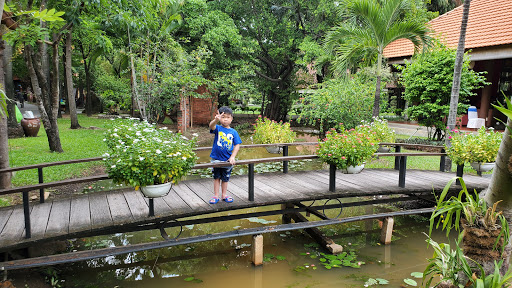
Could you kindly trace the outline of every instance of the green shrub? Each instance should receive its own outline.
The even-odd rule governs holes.
[[[316,127],[324,132],[341,123],[348,129],[353,128],[360,124],[361,120],[371,121],[375,89],[374,85],[362,82],[356,74],[354,78],[340,79],[332,80],[325,83],[322,88],[313,93],[301,98],[300,108],[298,107],[299,114],[298,122],[304,124]]]
[[[288,123],[277,122],[273,120],[259,116],[254,127],[253,142],[259,144],[287,143],[294,142],[297,134],[290,129],[290,124]]]
[[[102,101],[103,107],[108,110],[113,110],[117,107],[124,110],[129,110],[131,107],[131,95],[130,80],[125,78],[118,78],[118,77],[105,72],[97,72],[95,76],[96,80],[93,87],[99,97]]]

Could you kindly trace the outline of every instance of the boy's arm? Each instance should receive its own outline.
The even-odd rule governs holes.
[[[214,118],[209,124],[209,129],[211,130],[215,130],[216,128],[216,124],[217,124],[219,120],[216,118]]]
[[[217,110],[217,113],[215,117],[209,124],[210,131],[211,130],[215,130],[216,128],[216,124],[220,121],[221,117],[224,113],[224,111],[221,115]]]
[[[229,161],[231,165],[234,165],[236,161],[235,162],[235,158],[240,148],[240,144],[238,144],[234,146],[231,157],[227,160]]]

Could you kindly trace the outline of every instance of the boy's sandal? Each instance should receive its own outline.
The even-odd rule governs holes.
[[[228,202],[226,203],[230,203],[233,202],[233,198],[229,196],[227,196],[223,198],[223,201]]]
[[[211,204],[217,204],[219,202],[219,198],[215,197],[214,197],[208,202]]]

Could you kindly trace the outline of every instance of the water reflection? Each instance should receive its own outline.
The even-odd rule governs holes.
[[[77,263],[65,268],[63,277],[71,287],[236,287],[242,285],[250,287],[361,287],[368,278],[380,277],[398,285],[413,272],[422,272],[432,252],[427,249],[423,232],[428,231],[428,222],[423,216],[395,217],[395,230],[392,245],[379,245],[379,220],[364,221],[321,227],[322,232],[344,247],[345,251],[354,251],[358,256],[357,261],[366,262],[360,269],[345,267],[328,270],[323,267],[318,259],[310,256],[323,251],[311,246],[312,240],[299,230],[282,233],[270,233],[264,235],[264,253],[270,256],[262,267],[253,267],[250,261],[251,247],[251,236],[240,237],[140,252]],[[281,216],[266,216],[260,221],[253,219],[235,220],[212,224],[192,225],[185,227],[181,237],[186,237],[261,226],[281,224]],[[75,242],[75,249],[79,250],[103,247],[108,247],[162,240],[158,231],[144,231],[127,234],[118,234],[108,237],[96,237]],[[342,217],[387,211],[393,207],[375,205],[367,207],[353,207],[344,209]],[[340,211],[328,211],[328,216],[332,217]],[[250,212],[262,211],[262,208],[246,209]],[[433,238],[444,240],[444,235],[439,234]],[[308,267],[297,272],[296,267]],[[343,199],[343,201],[352,201],[355,199]],[[274,209],[278,207],[266,207],[265,209]],[[314,215],[309,219],[318,220]]]

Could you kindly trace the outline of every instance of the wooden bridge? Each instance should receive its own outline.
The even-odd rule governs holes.
[[[0,208],[0,252],[26,247],[47,241],[160,228],[165,238],[163,227],[173,226],[173,220],[191,216],[203,215],[216,212],[279,204],[287,204],[309,211],[322,218],[321,210],[341,206],[324,204],[313,206],[303,206],[300,202],[314,200],[383,195],[387,196],[375,200],[372,196],[363,201],[344,203],[339,202],[343,207],[422,199],[442,190],[454,174],[436,171],[406,170],[406,160],[408,156],[440,156],[443,163],[445,153],[381,153],[380,156],[395,156],[398,170],[388,169],[366,169],[358,174],[344,174],[334,169],[285,173],[281,172],[254,174],[254,163],[284,161],[286,171],[288,161],[304,159],[314,159],[317,155],[287,156],[287,149],[282,157],[238,161],[236,165],[249,165],[249,175],[232,176],[227,193],[235,199],[233,203],[220,202],[216,204],[208,203],[213,195],[212,179],[202,179],[182,181],[179,185],[175,185],[167,196],[150,201],[142,196],[140,192],[130,189],[75,195],[68,199],[60,199],[39,203],[28,203],[28,191],[67,184],[109,178],[105,175],[0,190],[0,195],[23,192],[25,204]],[[489,183],[489,178],[483,178],[479,176],[465,175],[464,180],[469,189],[485,190]],[[181,225],[219,221],[221,217],[204,217],[201,219],[182,221]],[[221,220],[252,217],[263,214],[249,213],[240,209],[238,214],[226,216]],[[27,167],[41,169],[55,163],[6,169],[10,171]],[[215,166],[220,166],[225,164],[197,164],[196,169]],[[284,214],[283,208],[265,214]],[[74,160],[59,163],[69,164],[79,162]],[[92,158],[84,161],[96,161],[101,159]],[[461,189],[454,184],[452,190]],[[398,147],[408,145],[400,143]],[[154,209],[154,216],[149,212]]]

